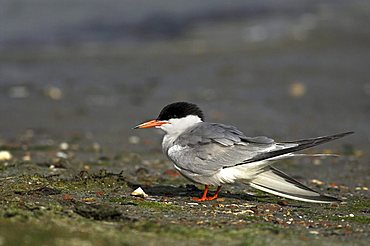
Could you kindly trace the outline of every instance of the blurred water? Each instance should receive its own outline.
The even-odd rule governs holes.
[[[155,117],[163,106],[173,101],[184,100],[195,102],[205,109],[208,119],[236,125],[249,135],[267,135],[283,140],[315,136],[349,130],[359,132],[355,136],[342,141],[353,143],[357,148],[368,149],[370,138],[370,69],[370,30],[367,26],[370,20],[370,3],[366,1],[195,1],[97,1],[0,0],[0,138],[9,140],[20,136],[28,129],[33,129],[38,136],[45,134],[61,140],[70,138],[78,133],[93,139],[106,148],[122,150],[159,150],[159,135],[154,131],[132,131],[131,127],[144,120]],[[130,144],[129,136],[138,136],[144,145]]]
[[[151,39],[174,38],[183,35],[196,24],[203,22],[220,22],[234,20],[244,20],[269,16],[286,16],[295,15],[314,10],[319,3],[330,3],[330,1],[313,1],[303,0],[299,1],[287,0],[277,2],[271,0],[255,1],[244,1],[240,0],[232,1],[211,0],[203,1],[159,0],[153,1],[133,0],[110,0],[104,1],[92,0],[88,2],[81,0],[52,1],[44,0],[1,0],[0,30],[1,29],[0,45],[50,44],[65,44],[85,42],[140,41],[146,41]],[[340,4],[339,0],[336,4]]]

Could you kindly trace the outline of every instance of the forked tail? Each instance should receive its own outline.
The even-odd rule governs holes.
[[[265,171],[259,174],[249,183],[252,187],[262,191],[283,197],[296,200],[315,203],[329,203],[340,202],[340,200],[329,196],[323,195],[317,192],[302,184],[296,180],[279,170],[273,167],[267,166]]]

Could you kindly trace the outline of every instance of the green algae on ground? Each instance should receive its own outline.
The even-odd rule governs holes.
[[[130,171],[115,173],[98,168],[93,172],[79,171],[73,161],[70,167],[56,174],[53,169],[45,168],[40,174],[22,175],[2,178],[0,195],[4,198],[0,201],[0,239],[8,245],[24,244],[28,239],[31,245],[47,244],[58,245],[66,243],[88,245],[121,245],[144,244],[149,241],[155,245],[168,244],[188,245],[193,244],[238,245],[243,244],[266,245],[278,245],[282,243],[297,244],[325,244],[326,239],[337,243],[349,242],[352,234],[356,236],[358,244],[365,244],[367,235],[369,199],[356,197],[348,199],[347,203],[336,207],[287,201],[258,192],[256,196],[232,194],[226,189],[223,194],[224,198],[212,202],[194,203],[190,197],[200,191],[194,186],[178,185],[184,180],[173,180],[173,177],[156,176],[141,186],[149,194],[149,198],[145,199],[130,196],[131,192],[140,184],[141,178],[130,177]],[[20,237],[12,231],[15,227],[19,228]],[[37,165],[30,161],[27,165]],[[18,168],[17,164],[9,168]],[[94,168],[98,166],[91,162]],[[108,165],[114,165],[111,161]]]

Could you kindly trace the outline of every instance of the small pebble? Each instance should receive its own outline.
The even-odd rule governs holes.
[[[349,217],[354,217],[354,214],[349,214]]]
[[[94,151],[98,152],[102,149],[101,148],[100,144],[95,142],[96,143],[93,143],[92,147]]]
[[[140,138],[137,136],[130,136],[129,139],[129,143],[132,144],[139,144],[140,142]]]
[[[32,157],[31,159],[31,154],[30,153],[26,153],[22,158],[23,161],[31,161]]]
[[[321,181],[316,179],[314,179],[310,181],[314,184],[321,185],[322,185],[325,183]]]
[[[306,88],[304,84],[301,82],[295,82],[291,84],[289,88],[289,92],[290,96],[298,98],[303,96],[306,92]]]
[[[318,235],[320,233],[317,231],[310,231],[309,233],[311,234]]]
[[[368,188],[366,187],[355,187],[355,190],[360,191],[361,190],[368,191]]]
[[[61,89],[57,87],[53,86],[49,86],[51,87],[46,88],[45,92],[46,96],[47,96],[53,100],[59,100],[63,97],[63,93]]]
[[[8,151],[0,151],[0,161],[7,161],[13,158],[12,157],[12,156],[10,152]]]
[[[57,152],[56,156],[60,158],[67,159],[68,157],[68,155],[66,153],[62,152]]]
[[[61,150],[67,150],[69,148],[69,144],[65,142],[62,142],[62,144],[61,142],[59,146]]]

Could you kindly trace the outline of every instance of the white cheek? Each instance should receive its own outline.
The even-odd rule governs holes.
[[[166,131],[166,132],[172,128],[172,126],[169,122],[168,124],[165,124],[160,126],[156,126],[156,128]]]
[[[181,133],[188,128],[200,122],[201,122],[201,120],[198,116],[190,115],[188,116],[183,118],[175,119],[171,119],[167,122],[169,123],[158,127],[159,128],[169,134],[173,134],[177,135]]]

